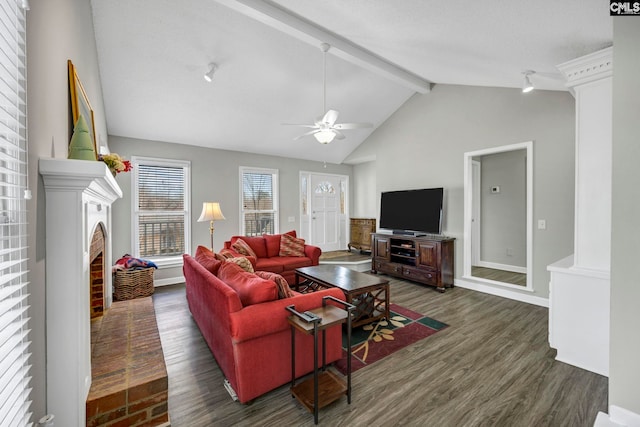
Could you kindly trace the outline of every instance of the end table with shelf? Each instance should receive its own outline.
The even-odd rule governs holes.
[[[292,395],[300,401],[305,408],[314,414],[314,423],[318,424],[318,413],[319,409],[328,405],[346,394],[348,404],[351,404],[351,319],[354,306],[331,296],[324,296],[322,302],[322,307],[309,311],[316,316],[310,320],[304,313],[297,312],[293,305],[285,307],[293,314],[288,319],[291,329],[292,373],[291,389]],[[346,381],[334,372],[326,369],[326,329],[347,322],[347,368]],[[296,330],[303,333],[314,337],[314,364],[313,377],[296,384],[295,369],[295,340]],[[322,332],[323,347],[322,358],[322,373],[319,373],[318,358],[318,340],[319,332]],[[329,299],[343,306],[345,309],[326,304]]]

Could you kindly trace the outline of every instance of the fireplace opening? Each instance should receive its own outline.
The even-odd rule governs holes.
[[[103,224],[99,223],[96,227],[90,245],[90,284],[90,318],[93,319],[103,316],[105,305],[105,271],[106,233]]]

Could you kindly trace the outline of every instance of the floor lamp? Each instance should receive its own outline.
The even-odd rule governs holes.
[[[218,202],[203,202],[202,212],[198,220],[198,222],[210,221],[210,231],[211,247],[212,253],[214,250],[213,241],[214,225],[214,221],[218,220],[222,220],[226,219],[221,211],[220,206]]]

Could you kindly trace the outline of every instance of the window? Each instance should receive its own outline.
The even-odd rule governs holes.
[[[273,234],[278,233],[278,171],[270,169],[259,169],[240,167],[241,193],[241,234],[248,236],[258,236],[264,233]]]
[[[189,196],[190,192],[190,162],[140,157],[133,156],[132,160],[133,172],[133,240],[134,252],[136,257],[153,260],[160,267],[181,265],[182,255],[190,246],[189,242],[190,228]]]
[[[26,188],[27,161],[26,120],[26,96],[25,11],[20,8],[16,0],[0,0],[0,55],[1,59],[0,76],[0,426],[29,425],[30,419],[30,346],[28,336],[30,319],[27,315],[29,308],[27,286],[27,256],[26,204],[23,194]]]

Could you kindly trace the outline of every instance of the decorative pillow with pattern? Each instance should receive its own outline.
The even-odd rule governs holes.
[[[288,282],[280,275],[276,273],[265,271],[255,271],[255,274],[261,278],[273,281],[276,285],[278,289],[278,298],[281,299],[288,298],[294,296],[293,292],[290,288]]]
[[[219,253],[219,255],[226,259],[233,258],[238,256],[238,253],[229,249],[222,249]]]
[[[249,243],[246,242],[242,239],[237,239],[231,246],[231,248],[237,252],[242,255],[249,256],[253,256],[251,257],[257,258],[256,254],[248,244]]]
[[[294,237],[284,233],[281,237],[279,256],[288,256],[301,257],[305,256],[304,249],[305,244],[305,240],[301,238]]]
[[[226,259],[226,262],[229,262],[234,263],[241,267],[244,271],[251,273],[254,273],[254,269],[253,266],[249,260],[245,257],[233,257],[235,258],[230,258]]]

